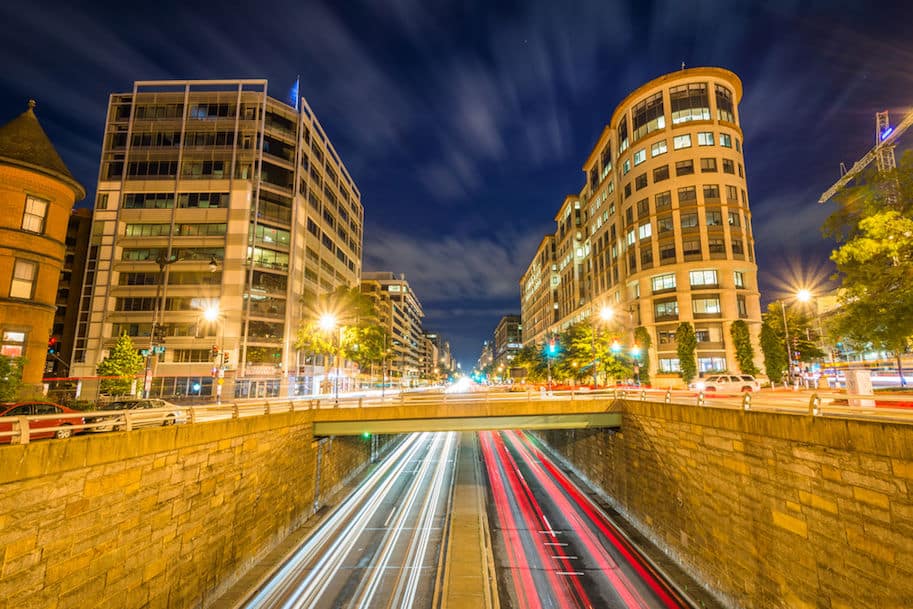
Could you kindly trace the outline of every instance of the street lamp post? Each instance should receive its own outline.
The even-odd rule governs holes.
[[[781,298],[777,301],[780,305],[783,318],[784,328],[784,333],[788,358],[787,367],[788,376],[787,380],[789,380],[792,375],[792,354],[788,332],[788,327],[785,304]]]
[[[336,361],[336,372],[334,382],[334,406],[338,406],[339,392],[339,381],[341,349],[343,326],[339,325],[337,317],[332,314],[328,313],[321,316],[319,320],[319,326],[325,332],[332,332],[336,343],[336,351],[335,355]]]
[[[161,318],[164,314],[164,304],[166,268],[178,260],[176,256],[170,256],[158,255],[155,260],[159,268],[158,280],[156,284],[156,294],[155,309],[151,325],[149,350],[147,354],[144,378],[144,397],[149,398],[151,393],[154,365],[154,359],[157,355],[158,339],[158,327],[163,325]]]
[[[214,362],[214,391],[217,404],[221,404],[222,391],[224,380],[224,363],[225,359],[224,330],[224,324],[221,316],[220,305],[214,302],[204,309],[203,314],[203,318],[210,323],[218,323],[219,330],[218,335],[218,351],[217,358]]]

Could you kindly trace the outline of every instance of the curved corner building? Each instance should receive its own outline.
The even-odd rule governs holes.
[[[617,312],[606,331],[620,334],[631,345],[633,329],[643,325],[651,335],[650,364],[657,385],[675,384],[679,374],[674,333],[680,322],[690,321],[696,330],[698,368],[702,372],[739,370],[730,333],[731,323],[742,318],[748,323],[756,353],[761,314],[738,107],[743,88],[736,74],[721,68],[704,67],[682,70],[656,78],[630,93],[617,107],[584,164],[586,183],[578,195],[567,196],[556,217],[557,227],[548,247],[541,247],[521,282],[521,311],[523,327],[531,330],[524,342],[542,342],[547,331],[559,331],[608,304]]]

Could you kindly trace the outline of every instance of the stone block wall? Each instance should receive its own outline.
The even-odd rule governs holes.
[[[608,501],[728,606],[749,609],[791,608],[808,609],[901,609],[913,607],[913,425],[870,422],[637,402],[626,402],[620,431],[584,430],[539,433],[540,437],[575,469],[604,492]]]
[[[205,423],[0,447],[0,608],[66,609],[72,607],[165,608],[204,607],[290,531],[312,515],[317,464],[311,412],[296,412]],[[360,438],[337,438],[322,445],[320,498],[360,471],[370,458],[370,443]]]

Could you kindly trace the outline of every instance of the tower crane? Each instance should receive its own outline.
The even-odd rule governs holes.
[[[913,123],[913,111],[909,112],[895,128],[890,127],[888,119],[888,111],[876,113],[875,146],[851,167],[849,171],[845,171],[839,180],[819,197],[819,203],[824,203],[831,199],[835,194],[861,172],[874,160],[880,173],[895,169],[896,165],[894,154],[894,146],[896,141]]]

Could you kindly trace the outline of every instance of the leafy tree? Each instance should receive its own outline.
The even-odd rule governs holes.
[[[648,330],[642,326],[638,326],[634,332],[634,338],[635,342],[640,349],[640,370],[639,372],[641,385],[649,385],[650,381],[649,371],[650,369],[650,349],[652,346],[652,340]]]
[[[754,362],[755,353],[751,342],[749,328],[745,321],[740,319],[735,321],[731,326],[730,331],[736,351],[736,358],[738,362],[740,371],[744,374],[757,375],[759,371]]]
[[[825,354],[818,345],[818,332],[813,326],[813,320],[804,307],[795,305],[786,307],[787,326],[789,334],[789,340],[794,360],[807,363],[824,358]],[[762,316],[764,321],[775,331],[781,343],[784,344],[786,340],[783,323],[783,303],[778,301],[769,304],[767,312]]]
[[[697,374],[697,368],[695,355],[697,343],[694,328],[690,322],[682,322],[678,327],[675,334],[675,339],[677,343],[677,353],[680,365],[680,375],[686,384],[690,382]]]
[[[20,357],[12,357],[0,355],[0,402],[16,400],[22,385],[22,370],[25,363],[25,359]]]
[[[873,170],[863,176],[859,186],[846,189],[836,197],[837,209],[826,221],[823,232],[841,244],[831,255],[841,280],[840,306],[834,313],[831,328],[852,342],[893,353],[902,379],[901,354],[908,350],[913,328],[913,291],[909,285],[913,272],[913,156],[909,150],[902,158],[896,170],[882,173]]]
[[[531,344],[529,345],[524,345],[516,354],[512,363],[512,367],[525,368],[527,379],[531,381],[540,381],[545,379],[547,374],[547,368],[543,346]]]
[[[117,340],[109,355],[97,365],[96,371],[99,376],[112,377],[103,379],[100,384],[100,393],[110,395],[127,395],[131,391],[133,380],[144,368],[144,358],[138,352],[130,337],[124,332]]]
[[[782,382],[783,374],[787,367],[787,357],[783,339],[771,325],[768,320],[768,316],[766,314],[761,327],[760,338],[760,346],[764,357],[766,374],[772,383]]]

